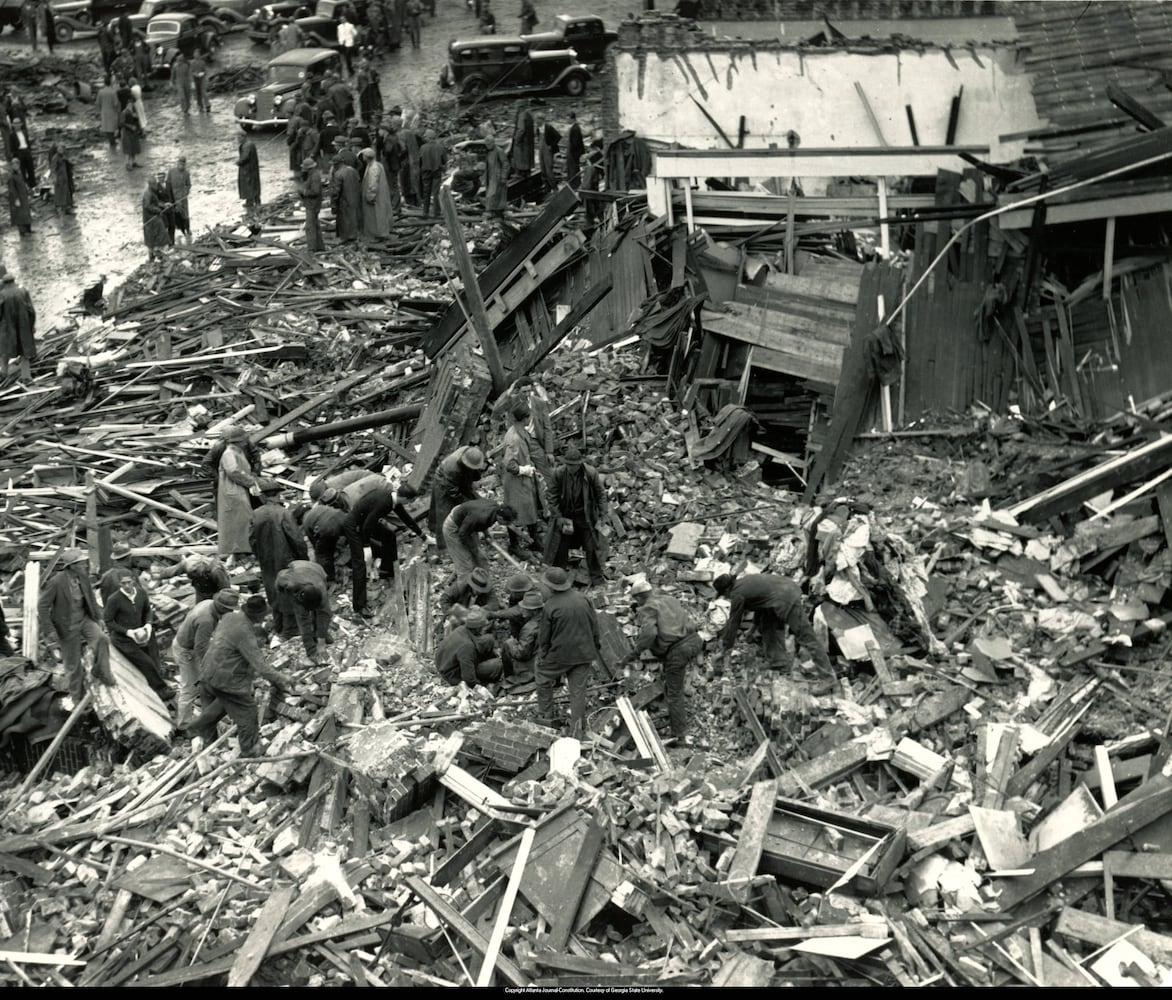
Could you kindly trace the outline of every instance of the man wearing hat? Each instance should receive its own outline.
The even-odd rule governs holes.
[[[305,520],[306,532],[314,546],[315,560],[325,568],[329,579],[334,580],[336,576],[334,558],[339,538],[346,539],[351,575],[353,613],[369,618],[375,614],[368,606],[366,555],[357,520],[351,515],[352,497],[361,498],[367,489],[387,482],[383,476],[363,470],[354,470],[328,480],[317,479],[310,486],[310,496],[317,501]],[[341,476],[352,477],[344,488],[340,489],[331,483],[342,481]],[[335,510],[342,514],[341,519],[328,511]]]
[[[302,559],[293,561],[277,575],[276,588],[281,600],[292,609],[296,629],[302,639],[307,656],[315,663],[319,663],[319,642],[323,645],[331,643],[332,639],[329,632],[332,619],[326,574],[319,564]]]
[[[218,592],[231,587],[231,579],[226,567],[217,559],[207,555],[188,552],[177,563],[158,572],[159,579],[166,579],[182,574],[186,575],[194,590],[196,603],[213,599]]]
[[[304,208],[306,217],[305,229],[306,237],[306,249],[310,252],[323,251],[325,246],[321,231],[319,218],[323,196],[321,173],[317,163],[313,158],[305,158],[300,164],[300,175],[297,187],[299,198]]]
[[[303,518],[302,525],[305,535],[313,549],[313,558],[326,571],[328,581],[335,582],[337,578],[336,567],[336,554],[339,540],[346,535],[347,512],[337,505],[338,491],[322,482],[320,490],[315,490],[318,480],[310,490],[311,497],[315,501]]]
[[[171,647],[171,653],[177,668],[179,680],[176,726],[182,730],[192,721],[200,674],[200,667],[218,623],[223,616],[237,610],[239,606],[239,594],[226,588],[217,592],[212,599],[200,601],[186,615],[176,630]]]
[[[455,628],[441,641],[436,649],[435,658],[436,669],[440,676],[447,684],[454,686],[462,682],[469,687],[494,682],[500,679],[503,673],[503,663],[500,657],[494,655],[495,649],[486,641],[489,624],[487,617],[481,609],[473,608],[466,615],[463,623]]]
[[[491,219],[504,219],[508,199],[508,181],[510,166],[508,156],[497,141],[494,133],[490,132],[485,136],[486,150],[484,155],[485,175],[485,184],[483,200],[487,216]]]
[[[112,644],[139,672],[162,701],[171,697],[171,692],[161,673],[161,660],[153,622],[154,616],[148,596],[132,575],[125,575],[119,581],[119,587],[104,604],[104,622]]]
[[[532,559],[539,562],[541,557],[538,551],[541,545],[539,535],[543,506],[537,468],[531,456],[533,442],[527,428],[530,418],[530,408],[526,398],[520,397],[514,400],[511,409],[512,424],[506,432],[502,443],[503,455],[501,479],[504,502],[516,512],[516,520],[509,530],[509,553],[515,557]]]
[[[443,528],[445,547],[453,563],[457,577],[469,574],[476,568],[485,568],[487,563],[480,547],[480,536],[487,533],[493,525],[499,523],[509,528],[516,522],[517,514],[512,507],[492,499],[468,500],[454,508],[444,521]]]
[[[386,174],[386,170],[381,161],[376,158],[375,150],[368,146],[359,152],[365,163],[365,169],[362,174],[363,200],[363,233],[366,238],[381,240],[389,237],[393,215],[390,189]]]
[[[713,586],[719,596],[727,596],[730,601],[730,613],[721,637],[724,649],[722,667],[727,670],[745,611],[755,611],[755,622],[761,637],[762,650],[773,671],[781,671],[792,667],[792,661],[786,646],[786,632],[793,633],[797,647],[807,653],[828,680],[833,680],[834,672],[827,653],[819,643],[806,611],[799,585],[790,579],[772,574],[750,574],[739,578],[732,574],[722,574],[713,581]]]
[[[489,621],[504,623],[507,627],[510,635],[515,639],[519,636],[521,628],[527,617],[520,606],[526,593],[536,588],[533,580],[527,573],[517,573],[506,581],[506,601],[505,608],[488,612]],[[542,596],[543,602],[545,597],[543,592]]]
[[[476,484],[483,474],[487,464],[484,453],[479,447],[467,445],[457,448],[440,462],[433,476],[429,528],[437,540],[437,549],[444,550],[443,526],[447,517],[455,507],[466,501],[478,499]]]
[[[521,613],[520,627],[516,635],[506,638],[501,644],[502,657],[505,667],[505,673],[519,680],[527,680],[532,676],[536,657],[541,621],[541,614],[545,605],[545,599],[539,590],[533,588],[525,594],[517,607]]]
[[[0,378],[8,378],[10,359],[18,359],[22,378],[27,381],[31,376],[31,362],[37,360],[36,329],[36,311],[27,288],[16,284],[13,274],[6,269],[0,274]]]
[[[137,580],[136,574],[130,566],[131,546],[124,541],[114,543],[111,554],[112,563],[110,568],[103,574],[99,581],[98,592],[104,605],[119,588],[121,579],[127,576]]]
[[[330,184],[330,195],[335,217],[335,229],[338,240],[343,243],[349,243],[357,240],[362,226],[362,186],[358,172],[352,164],[345,161],[349,158],[343,155],[346,150],[334,155]]]
[[[424,218],[440,216],[439,199],[440,184],[447,161],[447,149],[433,129],[428,129],[424,136],[424,142],[420,149],[419,156],[422,213]]]
[[[400,176],[403,164],[403,152],[398,133],[401,125],[401,118],[396,114],[384,116],[376,134],[376,147],[379,158],[384,167],[390,196],[392,220],[398,216],[402,207],[402,196]]]
[[[279,501],[279,485],[269,479],[262,484],[262,495],[265,502],[253,511],[249,532],[249,543],[259,565],[266,595],[272,608],[274,629],[279,636],[286,638],[296,634],[298,628],[292,605],[278,593],[278,574],[296,560],[308,560],[308,550],[304,535],[291,510]]]
[[[348,528],[357,533],[360,546],[371,551],[371,559],[378,561],[380,578],[392,579],[398,556],[397,533],[400,527],[410,530],[418,539],[425,539],[425,533],[405,507],[405,503],[416,498],[419,493],[407,483],[401,481],[397,487],[380,475],[377,485],[364,493],[353,503],[348,514]]]
[[[562,464],[556,467],[549,484],[549,503],[551,519],[544,555],[547,564],[561,568],[567,567],[569,548],[578,544],[584,549],[592,587],[605,584],[605,574],[600,554],[602,527],[608,511],[607,497],[595,467],[585,463],[579,450],[572,446],[566,451]]]
[[[114,681],[110,668],[108,642],[100,622],[99,607],[90,582],[87,553],[78,548],[67,548],[61,558],[61,567],[49,580],[42,590],[38,601],[38,618],[43,636],[46,622],[51,624],[57,636],[70,696],[76,705],[86,693],[81,661],[81,645],[83,641],[93,652],[93,676],[102,683],[112,685]]]
[[[257,478],[251,468],[244,446],[249,437],[242,427],[231,424],[223,433],[227,444],[220,459],[217,498],[218,555],[223,556],[252,553],[248,538],[253,506],[251,497],[260,497],[261,493]]]
[[[586,691],[593,661],[601,658],[599,631],[596,611],[584,595],[572,589],[572,582],[564,569],[555,567],[546,570],[543,578],[551,593],[543,609],[539,628],[538,649],[539,662],[536,669],[538,722],[557,729],[553,691],[560,678],[565,677],[569,692],[570,714],[570,735],[582,739],[585,732]]]
[[[638,660],[642,652],[649,651],[662,662],[664,691],[672,733],[677,740],[685,740],[687,736],[687,718],[685,692],[687,667],[703,652],[703,641],[686,610],[676,598],[654,588],[645,580],[638,580],[630,591],[639,630],[633,650],[619,665],[624,665]]]
[[[263,595],[253,594],[245,600],[243,609],[225,614],[217,625],[200,666],[200,695],[203,707],[201,713],[185,727],[188,733],[206,743],[213,739],[218,721],[226,715],[235,723],[242,757],[255,757],[260,749],[258,711],[252,687],[259,674],[283,692],[295,691],[292,681],[267,664],[258,642],[256,629],[264,620],[269,608]]]
[[[500,604],[487,571],[481,567],[464,576],[458,577],[441,592],[439,600],[441,611],[446,615],[459,605],[465,608],[480,607],[487,613],[499,611]]]

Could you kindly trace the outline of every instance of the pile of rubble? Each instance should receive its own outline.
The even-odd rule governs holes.
[[[0,917],[5,983],[70,985],[286,984],[592,986],[666,985],[1151,985],[1165,982],[1172,953],[1165,900],[1172,800],[1166,769],[1165,590],[1170,554],[1163,400],[1091,429],[1029,424],[981,413],[858,446],[835,490],[805,504],[789,469],[748,459],[718,427],[694,428],[637,342],[595,346],[586,321],[541,367],[560,447],[577,444],[604,477],[610,499],[608,583],[591,591],[605,637],[581,742],[534,724],[533,682],[469,689],[440,685],[409,609],[424,608],[427,635],[442,627],[431,596],[448,571],[417,546],[402,552],[402,572],[423,597],[402,607],[391,587],[377,591],[374,623],[337,618],[327,667],[306,663],[296,642],[273,643],[269,658],[307,693],[264,701],[265,761],[239,762],[230,730],[193,755],[179,748],[147,758],[120,745],[89,746],[89,762],[15,789],[0,808]],[[308,257],[296,248],[291,210],[277,205],[256,234],[225,230],[138,279],[49,347],[64,373],[84,356],[90,381],[41,376],[27,392],[2,396],[9,588],[31,559],[51,560],[64,533],[105,529],[86,510],[87,475],[119,537],[131,540],[167,633],[189,595],[156,572],[181,550],[214,540],[208,490],[197,466],[218,422],[242,420],[266,443],[265,468],[290,490],[347,465],[407,470],[415,444],[402,425],[300,442],[290,427],[424,398],[430,368],[417,341],[451,299],[455,267],[434,227],[402,230],[402,246]],[[727,571],[776,573],[801,581],[838,668],[838,689],[816,696],[799,676],[769,674],[744,638],[727,673],[716,668],[715,639],[729,611],[710,584]],[[635,630],[627,586],[642,577],[680,598],[710,644],[688,681],[694,745],[666,742],[658,664],[621,665]],[[500,439],[503,416],[482,413],[476,433],[486,445]],[[488,250],[500,232],[467,220],[473,244]],[[497,581],[516,570],[493,553]],[[237,569],[233,582],[252,590],[258,581]],[[322,372],[347,373],[321,390]]]

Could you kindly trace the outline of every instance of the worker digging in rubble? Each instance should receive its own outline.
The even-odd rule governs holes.
[[[643,652],[649,652],[662,663],[664,692],[672,735],[683,744],[687,742],[688,717],[685,694],[688,666],[698,659],[703,652],[704,642],[686,609],[676,598],[652,587],[646,580],[638,580],[632,585],[630,593],[639,630],[632,651],[620,662],[620,666],[635,662]]]
[[[310,497],[316,499],[315,505],[305,519],[304,527],[314,547],[315,561],[322,565],[331,581],[336,579],[335,555],[339,538],[344,538],[348,548],[352,594],[351,605],[355,615],[364,619],[371,619],[375,613],[368,605],[366,558],[356,523],[349,515],[350,501],[338,488],[324,484],[318,489],[319,479],[310,487]],[[338,513],[328,513],[330,508]]]
[[[450,512],[442,525],[446,549],[452,561],[457,577],[465,576],[477,568],[487,568],[487,563],[480,546],[480,536],[485,534],[497,523],[509,528],[516,522],[517,513],[510,505],[491,499],[476,499],[461,503]]]
[[[581,740],[585,734],[586,690],[594,660],[601,659],[599,627],[595,610],[586,597],[574,589],[570,578],[565,569],[555,567],[545,570],[543,581],[550,589],[551,595],[544,605],[540,622],[536,671],[538,722],[557,729],[553,691],[559,680],[565,676],[569,693],[570,735]]]
[[[723,573],[712,582],[718,596],[728,596],[731,605],[728,619],[721,636],[724,649],[721,666],[727,671],[743,617],[746,611],[754,611],[756,625],[761,637],[762,651],[773,672],[792,669],[792,661],[786,646],[786,634],[792,633],[799,651],[804,650],[818,667],[826,682],[833,683],[835,674],[827,653],[820,645],[807,614],[799,585],[790,579],[772,574],[749,574],[741,577]]]
[[[231,579],[227,569],[221,561],[211,556],[193,552],[186,552],[176,564],[158,571],[157,576],[161,579],[168,579],[178,575],[186,575],[195,592],[195,602],[200,602],[213,599],[219,591],[231,588]]]
[[[366,491],[353,503],[347,516],[350,528],[357,533],[360,543],[364,549],[370,548],[372,562],[377,561],[379,577],[385,580],[393,578],[398,559],[397,529],[401,526],[409,530],[418,538],[427,541],[427,535],[407,510],[404,503],[418,497],[418,492],[407,483],[400,483],[397,487],[380,475],[378,484]]]
[[[317,563],[302,559],[296,559],[278,573],[276,580],[276,590],[281,600],[291,608],[297,632],[300,636],[307,656],[315,664],[323,664],[323,646],[332,644],[333,638],[330,633],[332,614],[325,571]]]
[[[513,575],[506,582],[505,589],[506,595],[505,606],[488,612],[490,622],[503,623],[507,628],[510,635],[515,639],[519,636],[521,628],[527,617],[521,606],[524,596],[535,587],[533,579],[527,574],[522,572]]]
[[[330,503],[324,503],[319,498],[332,488],[327,487],[304,515],[302,522],[302,528],[307,539],[313,550],[313,558],[326,572],[329,582],[337,582],[336,558],[338,542],[343,536],[347,512]]]
[[[155,633],[152,610],[148,595],[133,576],[124,576],[118,581],[119,585],[104,604],[104,621],[112,644],[140,673],[162,701],[172,699],[172,690],[164,679],[161,672],[162,665]]]
[[[267,479],[262,485],[263,504],[252,512],[249,533],[250,546],[259,563],[264,589],[272,611],[274,632],[283,639],[297,635],[298,626],[293,608],[287,599],[278,593],[278,574],[296,560],[308,560],[308,550],[304,535],[293,511],[280,502],[278,483]]]
[[[92,674],[101,684],[114,685],[114,679],[110,667],[108,641],[99,616],[99,607],[89,579],[89,557],[82,549],[74,547],[65,550],[61,558],[61,567],[49,580],[42,590],[38,601],[38,617],[43,637],[46,623],[50,623],[57,636],[70,698],[77,705],[85,694],[85,683],[81,660],[82,641],[90,648],[93,654]]]
[[[435,663],[437,671],[446,684],[454,686],[462,682],[469,687],[495,682],[501,679],[504,669],[503,661],[497,654],[488,633],[489,621],[483,610],[474,607],[467,614],[462,624],[453,629],[437,646],[435,654]]]
[[[478,568],[466,575],[458,577],[440,592],[439,603],[441,611],[447,616],[456,606],[466,609],[478,607],[488,613],[500,610],[500,605],[487,570]]]
[[[239,593],[230,589],[222,589],[211,599],[199,601],[186,615],[176,630],[171,647],[171,653],[177,668],[179,686],[177,699],[176,724],[181,730],[193,720],[201,666],[216,627],[223,616],[237,610],[239,606]]]
[[[485,471],[487,463],[484,453],[479,447],[469,445],[457,448],[440,462],[434,473],[431,494],[429,529],[436,538],[437,549],[443,550],[446,544],[443,537],[443,525],[450,512],[461,503],[480,498],[475,486]]]
[[[203,708],[199,715],[185,727],[185,732],[192,737],[192,752],[196,752],[213,739],[218,722],[226,715],[236,724],[241,757],[254,757],[260,752],[258,709],[253,689],[258,676],[267,680],[282,692],[297,693],[300,689],[287,677],[267,664],[258,642],[256,631],[266,618],[269,606],[263,595],[253,594],[246,599],[242,610],[225,614],[216,628],[200,667],[200,696]]]
[[[516,635],[507,637],[500,643],[500,647],[506,675],[517,681],[525,681],[533,679],[541,624],[541,617],[545,604],[545,598],[540,591],[534,589],[527,592],[517,606],[522,615]]]

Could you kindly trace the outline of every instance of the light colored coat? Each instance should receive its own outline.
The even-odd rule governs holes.
[[[252,514],[250,489],[256,482],[243,449],[236,442],[227,446],[220,460],[217,502],[218,554],[224,556],[236,553],[252,553],[249,537]]]
[[[376,160],[371,160],[367,165],[362,178],[363,194],[363,232],[366,237],[381,238],[389,237],[393,214],[389,185],[384,166]]]
[[[100,131],[106,134],[113,134],[118,132],[119,128],[121,110],[116,89],[111,85],[104,85],[97,91],[96,100],[100,122]]]
[[[503,464],[501,478],[504,503],[512,507],[517,513],[516,526],[525,527],[538,523],[541,504],[536,474],[528,476],[520,475],[520,469],[524,466],[533,466],[530,449],[531,441],[529,434],[515,423],[505,434],[503,441]]]

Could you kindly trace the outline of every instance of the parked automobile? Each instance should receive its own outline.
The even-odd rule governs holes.
[[[266,68],[265,82],[260,89],[237,100],[234,111],[237,122],[247,131],[259,128],[271,128],[285,125],[290,115],[290,109],[303,84],[310,83],[311,100],[315,101],[323,95],[323,79],[331,69],[340,75],[342,70],[341,56],[336,50],[325,48],[298,48],[269,59]]]
[[[583,94],[591,74],[569,49],[533,49],[523,37],[481,36],[474,39],[451,41],[448,50],[448,61],[441,72],[439,84],[445,89],[453,89],[463,96],[497,95],[502,96],[560,90],[571,97]]]
[[[95,16],[91,0],[50,0],[55,17],[68,19],[78,26],[92,24]],[[21,14],[22,0],[0,0],[0,32],[6,26],[11,26],[16,32],[23,29]],[[60,29],[57,33],[58,39],[64,41],[72,37],[73,32],[71,29],[63,39]]]
[[[255,44],[272,45],[280,28],[288,21],[311,14],[313,10],[312,2],[305,0],[278,0],[263,5],[248,17],[246,34]]]
[[[263,6],[263,0],[208,0],[216,15],[230,29],[245,29],[249,22],[249,18]]]
[[[69,42],[76,34],[96,31],[92,0],[52,0],[51,6],[54,16],[56,41]]]
[[[143,0],[138,11],[128,16],[134,30],[144,38],[149,22],[156,16],[182,13],[191,14],[210,26],[214,23],[221,31],[225,29],[225,22],[208,0]]]
[[[146,39],[151,58],[152,74],[169,74],[176,53],[181,51],[188,60],[198,51],[208,60],[213,60],[221,44],[220,29],[208,21],[199,18],[193,14],[166,14],[153,17],[146,27]]]
[[[553,30],[522,36],[532,49],[549,50],[571,48],[579,61],[589,66],[599,66],[603,63],[607,47],[617,39],[617,32],[605,28],[602,18],[594,15],[556,15]]]

